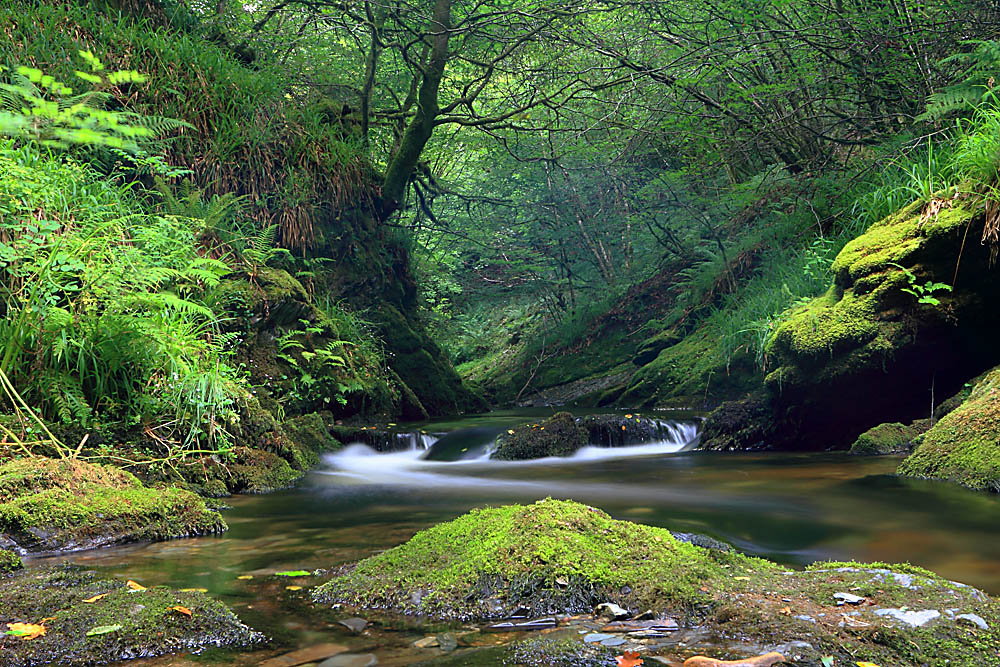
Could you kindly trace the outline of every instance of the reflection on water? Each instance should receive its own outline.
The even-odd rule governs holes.
[[[450,462],[424,460],[422,450],[379,454],[357,445],[331,456],[295,489],[264,496],[234,498],[224,514],[231,528],[226,535],[105,549],[73,555],[73,561],[108,567],[114,573],[150,584],[205,588],[237,607],[253,606],[253,595],[237,576],[287,569],[329,568],[399,544],[418,530],[482,505],[533,501],[548,496],[573,499],[600,507],[614,516],[686,532],[701,532],[732,543],[742,550],[795,566],[822,559],[907,561],[995,593],[1000,593],[1000,533],[1000,501],[996,496],[974,493],[946,484],[899,479],[891,475],[900,461],[895,457],[860,458],[837,454],[748,454],[681,452],[686,443],[679,440],[614,450],[586,449],[573,458],[504,464],[476,458]],[[461,424],[436,425],[442,432]]]

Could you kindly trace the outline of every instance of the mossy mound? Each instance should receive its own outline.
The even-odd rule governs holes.
[[[0,628],[6,628],[8,623],[28,623],[45,625],[45,634],[30,640],[0,635],[0,662],[9,667],[49,664],[68,665],[92,665],[178,653],[197,653],[209,647],[249,648],[264,638],[246,626],[221,603],[199,592],[183,592],[157,587],[132,592],[123,581],[99,577],[95,572],[67,565],[41,570],[30,570],[0,578]],[[86,636],[93,628],[119,626],[103,634]],[[173,608],[182,607],[192,612],[189,616]],[[90,604],[83,601],[104,595]]]
[[[915,452],[902,462],[898,470],[899,474],[915,477],[950,480],[974,489],[1000,492],[1000,367],[989,373],[975,385],[968,397],[961,405],[946,415],[925,434]]]
[[[27,552],[88,549],[115,543],[162,539],[223,532],[227,527],[221,516],[207,508],[203,499],[188,491],[175,488],[154,489],[145,486],[132,474],[112,467],[90,464],[76,460],[58,460],[36,457],[11,461],[0,467],[0,546]]]
[[[22,562],[18,554],[12,551],[0,549],[0,574],[14,571],[23,567]]]
[[[918,437],[930,427],[930,423],[918,422],[909,425],[896,422],[877,425],[861,434],[851,447],[850,453],[857,455],[882,455],[909,451]]]
[[[580,426],[569,412],[559,412],[549,418],[536,423],[520,425],[499,436],[496,440],[496,448],[490,458],[501,460],[521,460],[541,458],[553,456],[568,456],[588,443],[588,431]]]
[[[679,541],[665,529],[614,520],[602,511],[574,502],[548,499],[528,506],[516,505],[476,510],[451,521],[417,533],[409,542],[356,564],[316,590],[315,599],[323,603],[340,602],[371,608],[384,608],[442,617],[493,618],[506,616],[523,607],[540,614],[568,610],[590,610],[595,604],[610,600],[627,607],[667,610],[686,615],[700,605],[711,602],[714,592],[731,585],[732,577],[775,568],[766,562],[733,553],[703,549]]]

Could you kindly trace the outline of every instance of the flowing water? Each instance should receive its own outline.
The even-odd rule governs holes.
[[[285,648],[332,640],[377,653],[381,664],[409,664],[417,660],[407,644],[422,634],[419,628],[380,630],[363,638],[351,638],[328,617],[309,612],[305,592],[293,593],[263,575],[287,569],[330,568],[399,544],[421,529],[485,505],[532,501],[546,497],[569,498],[602,508],[615,517],[662,526],[674,531],[706,534],[728,542],[745,552],[797,567],[821,559],[910,562],[1000,595],[1000,499],[995,495],[979,494],[946,484],[901,479],[893,476],[899,457],[857,458],[842,454],[716,453],[696,452],[697,419],[677,414],[663,428],[663,441],[618,448],[585,447],[572,457],[524,462],[489,461],[488,444],[500,431],[540,415],[520,410],[422,425],[398,442],[402,450],[380,453],[357,443],[329,456],[297,488],[264,496],[236,497],[224,512],[231,530],[222,536],[127,546],[74,554],[69,559],[147,584],[206,589],[231,605],[246,622],[270,634]],[[226,656],[221,662],[251,664],[260,656]],[[169,658],[157,664],[187,664],[184,658]],[[236,579],[244,575],[258,575],[254,580]]]

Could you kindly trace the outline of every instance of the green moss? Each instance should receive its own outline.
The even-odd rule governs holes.
[[[20,557],[15,553],[11,551],[3,549],[0,549],[0,574],[4,574],[19,569],[23,567]]]
[[[318,454],[335,450],[341,447],[341,443],[331,435],[330,428],[332,420],[332,414],[310,413],[292,418],[284,423],[283,428],[295,444],[297,453],[294,464],[298,469],[303,470],[310,468],[318,462]]]
[[[977,383],[965,402],[938,421],[924,436],[916,451],[899,466],[898,473],[906,476],[950,480],[974,489],[1000,492],[1000,367],[989,373]]]
[[[858,455],[880,455],[909,450],[915,440],[926,428],[916,424],[908,425],[896,422],[878,425],[861,434],[851,447],[850,453]]]
[[[289,462],[274,452],[244,447],[234,449],[234,461],[225,466],[231,478],[229,485],[235,492],[258,493],[265,493],[291,486],[302,477],[302,472],[292,468]]]
[[[364,561],[317,589],[316,599],[326,602],[340,601],[370,607],[384,607],[443,616],[503,616],[522,606],[541,612],[571,608],[588,609],[596,602],[609,600],[641,608],[670,609],[682,614],[712,599],[715,592],[733,582],[732,576],[774,567],[769,564],[740,555],[706,550],[678,541],[665,529],[613,520],[604,512],[578,503],[548,499],[528,506],[517,505],[475,510],[455,520],[417,533],[409,542]]]
[[[519,460],[540,458],[552,456],[568,456],[588,443],[588,432],[577,423],[569,412],[559,412],[549,418],[537,423],[519,425],[496,439],[496,448],[490,458],[502,460]]]
[[[91,548],[113,543],[169,538],[223,532],[227,527],[219,514],[208,509],[203,500],[194,494],[177,488],[154,489],[143,486],[132,474],[106,466],[95,465],[73,460],[57,460],[36,458],[11,461],[0,467],[0,533],[22,548],[31,551],[44,551]]]
[[[8,667],[23,667],[42,664],[81,665],[103,664],[142,657],[152,657],[173,653],[196,653],[210,647],[249,648],[263,641],[261,635],[252,631],[221,603],[201,593],[154,588],[136,592],[130,591],[122,580],[100,578],[97,573],[66,565],[5,576],[0,585],[0,628],[15,622],[38,623],[45,619],[46,634],[28,641],[11,638],[0,640],[3,664]],[[89,637],[85,634],[94,627],[120,625],[119,631]],[[188,616],[169,610],[175,606],[185,607],[193,613]],[[106,596],[90,604],[82,602],[97,595]]]

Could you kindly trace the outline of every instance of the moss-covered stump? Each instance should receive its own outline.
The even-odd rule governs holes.
[[[365,607],[391,609],[441,617],[494,618],[508,616],[522,607],[539,614],[561,611],[589,611],[598,602],[613,601],[626,607],[668,609],[683,615],[712,600],[716,590],[726,588],[734,577],[775,566],[738,554],[700,548],[677,540],[665,529],[614,520],[602,511],[578,503],[548,499],[528,506],[514,505],[473,511],[453,521],[420,532],[407,543],[360,562],[317,589],[315,598],[324,603],[339,602]]]
[[[23,552],[39,552],[88,549],[115,543],[163,539],[223,532],[227,527],[221,516],[207,508],[203,499],[188,491],[175,488],[154,489],[144,486],[133,474],[108,466],[95,465],[76,460],[58,460],[37,457],[11,461],[0,467],[0,546]]]
[[[953,481],[973,489],[1000,492],[1000,367],[986,374],[975,386],[964,402],[937,422],[922,438],[917,450],[902,462],[898,470],[901,475]]]
[[[71,665],[92,665],[178,653],[196,653],[211,647],[248,648],[262,641],[263,637],[246,626],[221,603],[199,592],[182,592],[159,587],[133,591],[123,581],[102,578],[94,572],[67,565],[41,570],[30,570],[0,577],[0,628],[6,629],[10,623],[43,624],[46,634],[30,639],[0,633],[0,662],[7,667],[23,667],[46,664]],[[105,628],[106,632],[87,635],[96,628]],[[176,608],[181,607],[191,612],[189,616]]]
[[[23,566],[19,555],[12,551],[4,549],[0,549],[0,574],[8,573],[21,568]]]
[[[556,456],[568,456],[588,444],[588,432],[578,424],[569,412],[559,412],[549,418],[536,423],[520,425],[497,437],[496,448],[490,458],[501,460],[522,460]]]
[[[856,455],[883,455],[910,451],[918,437],[930,427],[930,419],[908,424],[903,424],[899,422],[880,424],[862,433],[851,446],[850,453]]]

